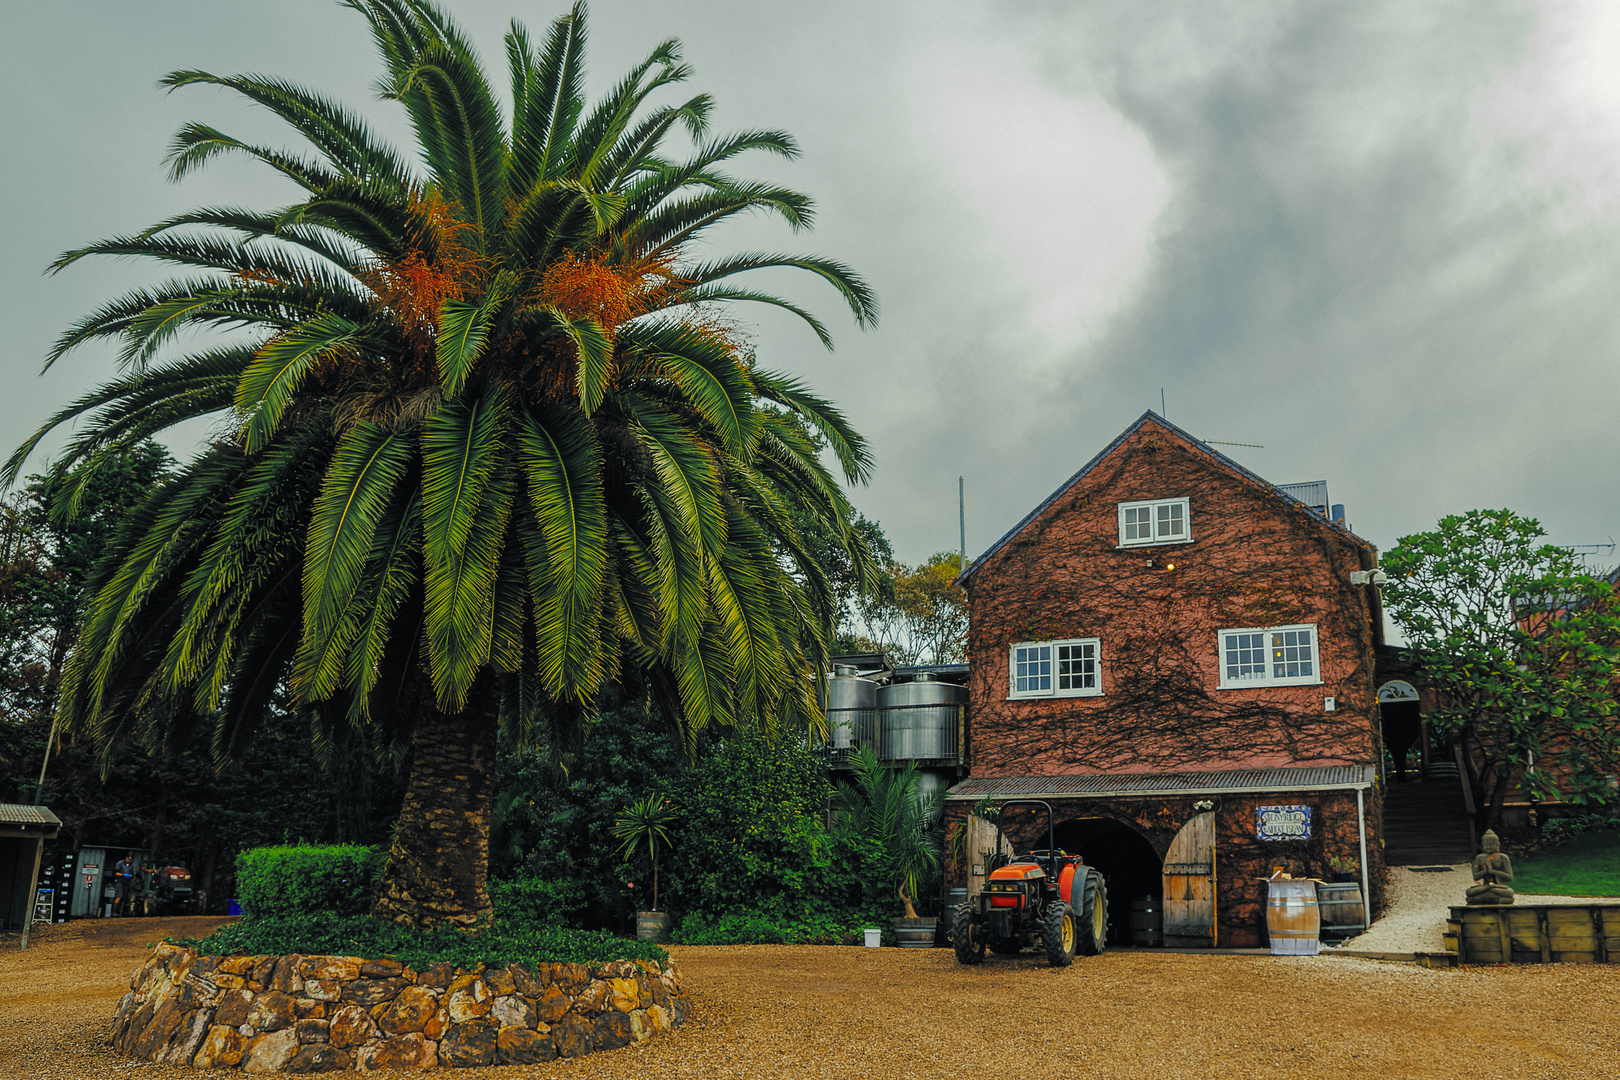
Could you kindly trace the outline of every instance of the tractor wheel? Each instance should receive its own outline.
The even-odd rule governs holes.
[[[987,937],[982,927],[976,934],[972,919],[971,905],[964,903],[955,908],[952,915],[951,931],[952,943],[959,963],[970,965],[980,964],[983,960]]]
[[[1067,904],[1060,900],[1055,900],[1048,904],[1042,920],[1042,934],[1044,950],[1050,966],[1060,967],[1072,964],[1075,952],[1076,927]]]
[[[1102,953],[1106,946],[1108,922],[1108,906],[1106,885],[1100,873],[1093,869],[1087,872],[1082,892],[1076,904],[1077,911],[1076,922],[1078,952],[1082,955],[1093,956]]]

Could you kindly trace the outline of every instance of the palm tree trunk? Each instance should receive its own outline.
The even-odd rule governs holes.
[[[487,676],[475,683],[462,713],[447,716],[428,700],[419,717],[413,735],[411,772],[402,808],[372,914],[395,922],[423,927],[445,924],[467,926],[489,916],[491,909],[487,888],[496,736],[496,694]]]

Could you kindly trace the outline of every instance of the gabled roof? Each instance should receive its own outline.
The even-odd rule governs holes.
[[[1318,514],[1300,500],[1163,418],[1149,410],[1124,431],[971,563],[967,570],[958,576],[955,583],[962,584],[984,564],[1112,454],[1128,439],[1146,425],[1153,424],[1179,439],[1214,463],[1258,485],[1281,501],[1306,510],[1323,527],[1338,532],[1364,546],[1371,546],[1348,529]]]

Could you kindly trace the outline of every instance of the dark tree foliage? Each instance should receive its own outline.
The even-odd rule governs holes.
[[[556,756],[545,746],[521,752],[504,743],[497,765],[494,836],[492,843],[492,876],[544,881],[566,892],[571,917],[591,926],[621,925],[640,901],[624,883],[637,880],[638,864],[624,865],[610,831],[620,809],[648,791],[670,792],[678,783],[686,761],[679,736],[639,704],[628,704],[605,710],[590,721],[580,746]]]
[[[92,474],[34,476],[0,506],[0,720],[25,724],[50,713],[66,656],[75,638],[76,623],[83,606],[85,580],[109,537],[149,488],[166,475],[175,463],[166,450],[154,442],[145,440]]]

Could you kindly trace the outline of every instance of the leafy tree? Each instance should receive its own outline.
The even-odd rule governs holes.
[[[323,753],[346,725],[410,762],[410,778],[374,914],[415,925],[470,924],[488,914],[488,846],[497,726],[525,745],[579,722],[609,680],[639,689],[685,728],[813,723],[813,672],[824,667],[835,599],[793,521],[796,510],[817,518],[857,564],[868,562],[839,485],[803,432],[824,438],[848,483],[866,479],[868,449],[836,409],[791,378],[761,369],[715,309],[733,300],[771,303],[799,314],[825,343],[826,328],[804,309],[735,282],[747,270],[791,266],[832,285],[864,326],[875,320],[873,295],[847,267],[816,256],[752,254],[703,258],[696,246],[718,222],[758,209],[805,228],[811,201],[788,188],[733,178],[727,163],[749,150],[795,157],[793,139],[776,130],[711,135],[707,94],[655,107],[651,95],[688,77],[676,41],[661,43],[595,106],[582,95],[585,12],[578,6],[537,43],[516,23],[505,37],[512,96],[505,111],[465,36],[431,0],[351,0],[369,25],[383,64],[382,96],[402,106],[415,131],[416,156],[385,146],[351,110],[283,79],[174,71],[166,86],[223,86],[270,110],[308,144],[296,152],[258,146],[197,122],[180,130],[169,158],[176,180],[221,155],[248,156],[304,190],[289,207],[205,207],[63,255],[57,270],[91,255],[142,257],[185,268],[187,276],[130,292],[86,316],[61,337],[46,365],[93,338],[119,339],[126,373],[55,415],[10,460],[12,477],[50,429],[87,417],[53,475],[92,477],[142,439],[192,417],[214,416],[222,436],[128,515],[93,578],[80,642],[65,668],[60,716],[104,746],[176,747],[205,731],[219,763],[241,758],[280,690],[312,721]],[[171,351],[182,330],[230,331],[201,351]],[[695,143],[684,158],[672,144],[679,128]]]
[[[1620,612],[1610,583],[1586,573],[1568,550],[1540,542],[1545,533],[1537,522],[1503,509],[1443,517],[1435,530],[1401,538],[1383,562],[1390,579],[1384,593],[1412,654],[1439,695],[1439,706],[1428,718],[1461,741],[1480,826],[1500,824],[1503,799],[1518,784],[1541,796],[1581,804],[1613,800],[1613,776],[1620,771],[1620,723],[1616,719],[1616,674],[1620,669]]]
[[[885,651],[899,663],[961,663],[966,657],[967,605],[965,593],[954,581],[961,569],[960,554],[942,551],[913,569],[893,560],[885,567],[885,576],[892,588],[871,591],[857,599],[863,633],[855,638],[859,645]]]

